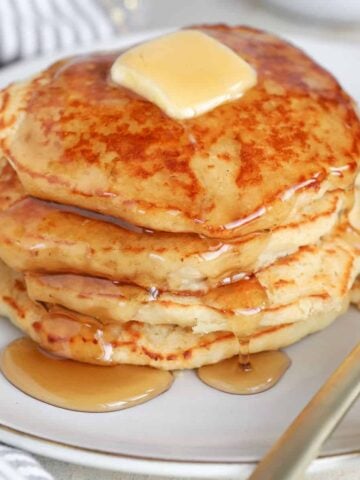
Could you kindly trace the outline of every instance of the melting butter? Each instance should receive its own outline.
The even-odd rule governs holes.
[[[0,360],[0,369],[9,382],[25,393],[37,399],[55,406],[78,411],[91,412],[105,412],[118,410],[130,407],[147,401],[166,391],[171,385],[173,381],[173,375],[169,372],[149,367],[128,365],[104,366],[92,365],[54,357],[41,351],[33,341],[27,338],[21,338],[11,343],[2,353]]]
[[[207,365],[197,369],[198,377],[206,384],[214,388],[227,393],[238,394],[253,394],[262,392],[269,389],[279,381],[291,364],[289,357],[284,353],[280,351],[268,351],[254,354],[231,358],[212,365]]]
[[[243,59],[228,47],[202,32],[194,30],[182,30],[147,42],[131,49],[117,58],[111,69],[111,78],[114,83],[122,85],[130,89],[149,100],[158,106],[169,116],[176,119],[185,119],[200,115],[228,101],[236,99],[242,96],[244,92],[256,84],[257,78],[255,70]]]

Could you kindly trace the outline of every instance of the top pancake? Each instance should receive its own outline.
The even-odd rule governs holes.
[[[1,147],[5,155],[15,168],[24,187],[30,194],[50,200],[76,205],[122,218],[132,223],[152,229],[174,232],[195,232],[211,237],[234,237],[278,225],[296,211],[297,206],[309,202],[329,190],[347,187],[353,183],[359,157],[360,127],[351,101],[332,77],[298,49],[271,35],[245,27],[212,26],[198,28],[230,47],[254,67],[258,74],[258,84],[238,100],[221,106],[206,114],[190,120],[178,121],[169,118],[156,106],[126,89],[109,83],[109,70],[119,52],[78,57],[59,62],[29,82],[11,86],[2,93],[0,124]]]

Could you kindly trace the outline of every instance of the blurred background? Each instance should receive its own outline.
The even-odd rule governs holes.
[[[0,0],[0,68],[22,60],[60,51],[70,51],[74,48],[90,45],[95,42],[108,41],[115,37],[144,30],[166,28],[197,23],[214,23],[247,24],[274,32],[281,35],[302,35],[332,39],[340,38],[344,41],[360,42],[360,0]]]

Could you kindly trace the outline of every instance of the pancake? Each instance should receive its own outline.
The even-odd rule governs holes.
[[[355,251],[356,255],[360,258],[360,175],[358,175],[356,179],[355,185],[354,204],[349,214],[349,222],[350,226],[346,224],[342,226],[342,230],[341,234],[352,247]],[[360,277],[357,277],[354,282],[350,293],[350,301],[360,309]]]
[[[351,302],[357,306],[359,309],[360,307],[360,278],[358,277],[355,281],[352,287],[350,295]]]
[[[131,225],[125,225],[114,219],[79,209],[71,208],[27,197],[14,171],[7,163],[0,170],[0,210],[2,205],[1,196],[4,197],[4,211],[0,213],[0,257],[15,270],[54,273],[74,273],[101,277],[134,284],[146,288],[157,288],[164,291],[181,292],[205,292],[222,284],[229,283],[271,264],[278,258],[292,253],[302,246],[315,243],[334,227],[342,210],[347,208],[348,195],[340,190],[329,192],[291,217],[291,222],[265,232],[261,232],[227,242],[188,234],[174,234],[158,232],[148,232]]]
[[[359,174],[356,179],[354,189],[354,199],[353,206],[350,212],[349,217],[349,221],[353,228],[359,231],[360,231],[360,174]]]
[[[270,266],[258,272],[248,279],[214,289],[204,295],[176,295],[172,293],[164,293],[152,290],[148,291],[131,285],[123,285],[100,279],[73,275],[46,275],[27,273],[25,277],[28,294],[33,300],[60,305],[68,309],[97,318],[102,322],[123,323],[129,321],[136,320],[153,325],[169,324],[192,328],[194,332],[202,334],[215,331],[231,331],[242,337],[256,334],[265,327],[271,327],[308,320],[309,315],[340,312],[344,303],[348,297],[353,282],[360,269],[360,262],[351,247],[346,244],[340,236],[334,236],[316,245],[303,247],[296,253],[279,260]]]
[[[237,100],[222,105],[199,117],[178,121],[167,117],[159,108],[138,95],[109,81],[109,69],[120,52],[98,53],[62,60],[29,80],[11,85],[0,93],[0,259],[0,311],[43,348],[58,355],[85,362],[108,365],[122,363],[148,365],[165,369],[194,368],[233,356],[246,348],[240,340],[249,340],[249,353],[281,348],[325,327],[347,309],[350,300],[359,304],[360,242],[359,224],[360,178],[355,185],[360,154],[360,126],[352,102],[333,77],[295,47],[269,34],[246,27],[195,27],[224,43],[256,69],[259,83]]]
[[[165,325],[149,325],[139,322],[128,322],[124,324],[103,324],[93,318],[75,313],[60,307],[48,307],[30,300],[27,294],[22,275],[13,271],[0,261],[0,315],[8,316],[14,324],[29,335],[32,339],[49,352],[79,361],[104,365],[124,363],[153,366],[157,368],[172,369],[196,368],[205,364],[214,363],[237,354],[240,349],[239,343],[231,332],[218,332],[201,335],[193,333],[190,329]],[[323,328],[333,321],[339,312],[329,312],[312,316],[305,321],[287,324],[263,330],[251,338],[249,344],[250,353],[280,348],[288,345],[307,335]],[[343,309],[347,308],[347,301],[344,301]]]
[[[26,193],[18,179],[14,171],[4,158],[0,158],[0,212],[5,211],[15,203],[27,197]]]
[[[302,207],[321,197],[328,191],[348,188],[353,184],[359,157],[359,122],[351,101],[333,77],[297,48],[269,34],[247,27],[205,26],[196,28],[222,42],[244,58],[258,73],[258,83],[238,100],[225,104],[199,117],[184,121],[177,121],[168,117],[156,106],[126,89],[108,82],[109,69],[120,52],[75,57],[59,62],[28,82],[13,85],[2,91],[0,103],[1,149],[16,170],[27,192],[43,199],[74,205],[117,217],[146,228],[172,232],[195,232],[209,237],[232,238],[277,226],[286,221]]]

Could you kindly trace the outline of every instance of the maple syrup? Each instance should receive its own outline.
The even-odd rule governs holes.
[[[25,393],[37,399],[49,404],[67,409],[86,412],[106,412],[119,410],[137,405],[152,399],[164,392],[170,387],[173,381],[173,376],[170,372],[145,366],[124,365],[108,366],[92,365],[65,359],[48,354],[42,351],[35,342],[27,338],[20,338],[9,344],[0,357],[0,369],[9,382]]]
[[[236,356],[212,365],[207,365],[198,369],[198,377],[209,386],[224,392],[245,395],[259,393],[269,389],[277,383],[289,367],[291,363],[290,359],[284,352],[278,351],[268,351],[249,355],[240,354],[240,357]]]

